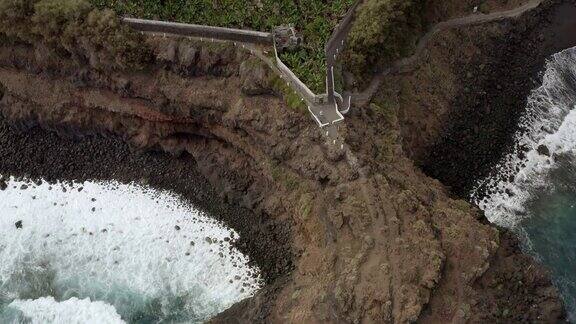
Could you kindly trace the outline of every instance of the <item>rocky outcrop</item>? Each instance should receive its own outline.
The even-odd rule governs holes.
[[[258,259],[267,275],[269,285],[253,298],[236,305],[213,321],[226,322],[235,319],[240,322],[415,322],[457,322],[528,317],[528,321],[561,319],[563,310],[557,294],[541,268],[511,245],[511,239],[483,221],[478,211],[466,202],[452,199],[444,186],[422,174],[404,154],[401,125],[397,109],[381,103],[358,111],[341,130],[347,143],[343,150],[330,144],[306,113],[288,108],[268,87],[268,72],[255,62],[243,64],[248,54],[232,48],[213,50],[202,45],[153,38],[148,41],[155,54],[154,62],[144,71],[106,73],[91,69],[79,69],[64,58],[52,59],[33,45],[4,44],[0,49],[0,82],[5,89],[0,105],[1,114],[20,127],[40,126],[66,134],[106,134],[120,137],[138,149],[168,152],[177,156],[192,155],[200,171],[227,200],[252,210],[259,219],[251,224],[253,231],[240,231],[269,242],[257,242],[273,248],[275,236],[256,236],[256,231],[287,223],[291,228],[290,244],[294,257],[282,250],[261,251]],[[527,284],[526,293],[532,302],[516,299],[507,278],[512,267]],[[516,302],[506,313],[501,309],[510,299]]]

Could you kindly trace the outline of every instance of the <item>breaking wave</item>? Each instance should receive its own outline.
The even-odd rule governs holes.
[[[208,319],[239,301],[252,295],[260,288],[262,282],[258,268],[249,266],[248,259],[232,245],[238,237],[237,233],[183,202],[176,196],[166,192],[159,192],[139,186],[114,183],[88,182],[74,185],[20,182],[12,178],[7,183],[8,187],[0,193],[0,307],[0,322],[20,321],[24,318],[33,323],[85,323],[85,318],[98,318],[98,323],[134,322],[200,322]]]
[[[28,322],[37,323],[59,323],[76,324],[91,323],[114,324],[120,324],[125,323],[116,311],[114,307],[102,302],[92,302],[88,299],[80,300],[74,297],[62,302],[58,302],[52,297],[44,297],[34,300],[16,300],[9,304],[3,314],[0,314],[0,321],[3,323],[24,323]]]
[[[518,132],[515,137],[515,144],[513,152],[504,157],[494,170],[487,178],[480,181],[472,191],[471,200],[484,210],[490,221],[506,227],[512,227],[518,223],[525,214],[524,204],[530,199],[532,191],[550,188],[551,184],[546,181],[546,176],[551,169],[555,168],[557,159],[576,152],[576,113],[574,109],[576,104],[576,47],[556,54],[548,60],[542,86],[532,92],[529,98],[525,115],[521,118]]]
[[[523,240],[524,247],[551,270],[554,282],[559,287],[568,310],[570,320],[576,323],[576,248],[576,145],[576,48],[571,48],[552,56],[547,62],[542,85],[530,94],[525,115],[520,120],[519,130],[515,136],[513,152],[505,156],[489,176],[479,182],[471,194],[471,201],[477,204],[484,211],[487,218],[492,222],[516,231]]]

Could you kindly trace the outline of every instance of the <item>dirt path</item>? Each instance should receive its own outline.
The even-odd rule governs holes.
[[[411,56],[397,61],[374,77],[367,89],[360,93],[353,94],[352,96],[354,105],[361,106],[368,104],[379,88],[385,77],[391,74],[399,72],[406,72],[414,68],[415,64],[420,58],[431,39],[438,33],[444,30],[452,28],[480,24],[518,17],[525,13],[539,6],[543,0],[531,0],[524,5],[514,9],[486,14],[475,14],[461,18],[457,18],[436,24],[432,29],[421,38],[416,47],[415,53]]]

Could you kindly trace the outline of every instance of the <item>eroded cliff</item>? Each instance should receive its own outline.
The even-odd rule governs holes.
[[[39,126],[65,134],[103,134],[117,136],[139,149],[167,152],[177,157],[192,155],[200,171],[226,199],[254,211],[259,219],[240,225],[250,229],[239,232],[253,246],[247,250],[265,270],[269,285],[254,297],[239,304],[217,317],[214,322],[415,322],[483,322],[517,320],[555,322],[564,316],[563,306],[545,271],[530,258],[521,253],[513,237],[486,223],[478,210],[461,200],[455,200],[441,183],[424,175],[404,153],[403,128],[397,107],[377,102],[357,110],[339,129],[347,141],[343,148],[331,145],[305,111],[289,108],[274,87],[274,75],[246,52],[231,45],[149,37],[146,41],[153,57],[143,70],[122,69],[111,71],[99,69],[48,49],[44,44],[3,41],[0,50],[0,82],[3,88],[0,112],[15,125],[23,128]],[[274,232],[276,225],[290,227],[288,244],[291,251],[273,247],[284,245],[273,235],[259,235]]]

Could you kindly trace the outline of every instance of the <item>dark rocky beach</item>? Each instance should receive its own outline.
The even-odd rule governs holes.
[[[268,287],[215,318],[223,322],[411,322],[418,321],[436,323],[455,321],[486,322],[532,321],[554,322],[565,318],[562,303],[544,268],[523,252],[512,233],[495,229],[476,208],[457,198],[466,197],[475,180],[485,175],[508,148],[529,92],[534,88],[547,56],[576,43],[576,33],[572,33],[576,16],[575,1],[549,2],[519,19],[498,23],[505,36],[494,36],[484,41],[473,62],[453,66],[459,87],[438,140],[432,146],[413,149],[395,131],[412,132],[406,120],[420,117],[408,113],[399,120],[392,113],[365,106],[348,116],[344,128],[351,150],[344,154],[328,144],[307,114],[289,108],[272,88],[256,96],[241,93],[247,79],[240,71],[246,54],[229,47],[216,54],[181,40],[152,39],[150,43],[155,56],[145,72],[129,70],[110,75],[84,66],[80,70],[71,57],[50,60],[36,52],[41,44],[4,44],[0,52],[0,81],[7,88],[0,109],[0,174],[50,181],[118,180],[173,191],[240,233],[239,249],[261,268]],[[198,62],[183,61],[176,48],[202,53]],[[264,72],[255,74],[259,85],[270,86]],[[423,81],[425,90],[413,94],[425,99],[431,86]],[[474,26],[470,34],[482,33],[487,26]],[[441,56],[451,56],[450,48],[442,48]],[[206,71],[192,75],[181,71]],[[216,70],[230,73],[210,75]]]
[[[452,102],[453,111],[448,118],[449,122],[438,142],[429,149],[427,154],[419,158],[419,163],[428,175],[441,181],[457,196],[467,198],[478,179],[483,179],[503,156],[514,148],[513,136],[518,129],[519,118],[525,110],[528,96],[542,81],[542,72],[547,58],[564,49],[576,46],[576,1],[550,1],[516,21],[504,22],[505,37],[494,38],[485,44],[481,56],[474,61],[457,67],[462,92]]]
[[[264,279],[268,284],[289,273],[292,268],[289,227],[269,220],[262,219],[249,210],[226,201],[196,169],[194,159],[185,155],[177,157],[161,152],[143,151],[132,148],[117,136],[94,135],[82,136],[76,133],[43,129],[30,123],[11,124],[0,113],[0,174],[5,177],[10,176],[20,177],[37,182],[42,180],[50,182],[62,181],[79,183],[90,180],[114,180],[124,183],[134,183],[162,190],[168,190],[179,195],[185,200],[237,231],[241,235],[236,245],[238,249],[250,257],[251,262],[260,267]]]

